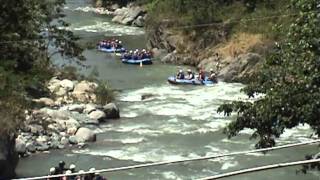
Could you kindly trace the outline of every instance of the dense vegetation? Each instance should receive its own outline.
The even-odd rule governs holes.
[[[78,39],[71,32],[64,29],[68,24],[63,21],[64,14],[61,12],[64,4],[64,0],[14,0],[12,1],[3,1],[0,5],[0,62],[0,102],[1,108],[0,112],[2,117],[0,120],[0,134],[14,131],[23,117],[24,110],[27,106],[30,98],[36,97],[42,95],[46,92],[44,88],[44,82],[53,75],[54,70],[50,62],[50,58],[54,53],[59,53],[66,58],[78,57],[76,61],[83,59],[80,54],[83,50],[74,42]]]
[[[279,137],[287,128],[293,128],[300,124],[309,124],[313,130],[315,135],[320,136],[320,87],[320,21],[319,17],[320,13],[319,1],[315,0],[291,0],[290,7],[292,11],[297,12],[288,29],[278,28],[282,33],[286,34],[284,42],[279,42],[273,53],[269,55],[265,64],[257,79],[245,88],[244,91],[250,98],[262,93],[264,96],[253,102],[234,102],[230,104],[226,104],[220,107],[219,111],[224,111],[228,116],[233,111],[237,112],[237,117],[235,121],[230,124],[226,130],[230,137],[237,135],[243,128],[249,128],[254,130],[252,137],[260,139],[256,147],[266,147],[275,145],[275,139]]]

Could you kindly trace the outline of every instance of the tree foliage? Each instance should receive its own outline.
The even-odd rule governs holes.
[[[320,68],[320,5],[318,0],[291,0],[290,8],[296,13],[291,23],[290,27],[286,28],[279,25],[278,29],[286,32],[286,37],[284,41],[277,44],[272,54],[267,58],[263,68],[259,74],[257,80],[253,82],[242,90],[251,98],[258,94],[265,94],[253,102],[234,102],[230,104],[225,104],[219,107],[218,111],[230,115],[232,111],[237,113],[236,120],[229,124],[226,131],[230,137],[237,135],[243,128],[249,128],[254,130],[252,137],[260,139],[256,147],[267,147],[275,145],[275,139],[279,137],[287,128],[293,128],[300,124],[308,124],[314,131],[318,137],[320,133]]]
[[[43,92],[44,82],[53,74],[53,69],[50,63],[50,58],[53,54],[58,53],[67,58],[76,57],[78,62],[84,58],[81,55],[82,49],[74,42],[78,39],[71,32],[66,30],[67,23],[63,19],[64,15],[62,10],[64,4],[64,0],[13,0],[11,1],[4,1],[0,3],[0,93],[0,102],[2,109],[1,113],[3,117],[9,117],[0,119],[0,126],[8,131],[15,130],[15,125],[19,124],[17,120],[22,118],[21,114],[25,106],[30,95],[36,96]]]

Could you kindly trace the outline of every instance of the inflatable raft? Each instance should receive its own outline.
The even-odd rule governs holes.
[[[124,48],[118,49],[112,48],[114,47],[109,48],[105,48],[105,47],[98,46],[98,50],[101,51],[109,53],[122,53],[126,51],[126,49]]]
[[[144,65],[148,65],[152,64],[152,60],[150,58],[147,58],[139,60],[129,59],[122,59],[122,62],[126,64],[130,64],[139,65],[142,63]]]
[[[204,81],[200,81],[196,79],[189,80],[185,79],[177,79],[173,76],[172,76],[168,78],[168,82],[171,84],[182,85],[202,85],[211,86],[217,82],[214,82],[210,80],[208,80],[207,76],[206,79]]]

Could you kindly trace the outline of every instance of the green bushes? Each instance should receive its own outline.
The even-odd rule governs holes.
[[[105,105],[105,104],[110,102],[114,100],[114,94],[113,92],[106,82],[99,82],[97,89],[95,91],[96,96],[97,100],[96,103],[98,104]]]

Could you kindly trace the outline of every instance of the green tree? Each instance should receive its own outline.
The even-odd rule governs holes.
[[[308,124],[313,130],[316,135],[320,135],[320,71],[320,12],[318,0],[291,0],[291,4],[290,8],[296,13],[290,27],[286,28],[279,26],[279,28],[286,32],[286,37],[284,41],[277,44],[272,54],[267,58],[263,68],[256,81],[247,86],[243,90],[249,97],[253,97],[257,94],[264,94],[254,102],[234,102],[230,104],[225,104],[219,107],[218,111],[230,115],[232,111],[237,113],[236,120],[229,124],[225,132],[231,137],[236,135],[245,128],[249,128],[255,130],[251,137],[260,139],[256,146],[257,148],[275,146],[275,139],[279,137],[287,128],[293,128],[300,124]]]
[[[54,70],[50,62],[50,57],[57,52],[66,58],[71,58],[76,57],[74,61],[80,61],[84,59],[81,55],[82,49],[74,42],[78,39],[69,31],[65,28],[69,25],[63,19],[64,15],[62,9],[64,4],[64,0],[13,0],[11,1],[4,1],[0,3],[0,94],[0,103],[2,108],[1,113],[3,118],[0,119],[0,133],[8,133],[13,131],[19,123],[19,120],[23,119],[23,112],[26,107],[30,96],[38,96],[45,92],[44,88],[44,82],[51,77]]]

